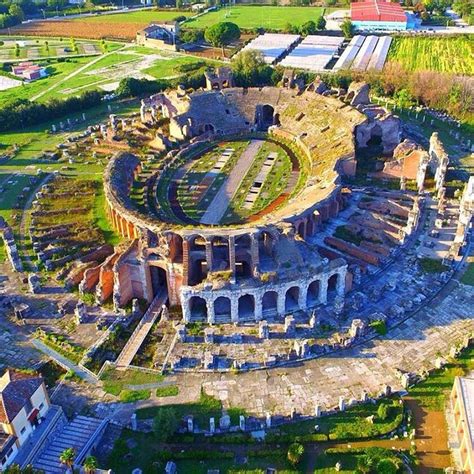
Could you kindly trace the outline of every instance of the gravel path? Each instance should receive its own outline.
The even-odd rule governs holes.
[[[252,140],[248,146],[243,152],[226,180],[222,185],[202,217],[200,222],[204,224],[218,224],[224,216],[229,205],[240,185],[243,179],[253,164],[260,149],[264,142],[263,140]]]

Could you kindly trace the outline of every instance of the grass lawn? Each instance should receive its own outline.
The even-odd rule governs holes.
[[[405,68],[411,71],[416,71],[431,70],[439,72],[447,72],[459,74],[474,75],[474,42],[471,37],[464,35],[453,37],[449,35],[449,37],[411,37],[395,38],[391,46],[389,53],[388,60],[400,62]]]
[[[227,21],[237,24],[240,28],[247,29],[262,28],[280,30],[284,28],[289,23],[298,26],[306,22],[311,20],[315,21],[324,14],[325,9],[320,7],[282,7],[261,5],[263,6],[234,6],[229,9],[223,8],[217,11],[210,12],[195,19],[186,21],[183,26],[187,27],[204,29],[218,22]]]
[[[419,401],[422,407],[431,411],[443,411],[448,397],[453,385],[455,377],[466,375],[474,369],[474,347],[467,349],[454,361],[448,364],[443,368],[435,371],[424,381],[409,390],[409,396]]]
[[[474,263],[473,259],[471,259],[465,272],[460,281],[464,284],[474,286]],[[1,255],[1,251],[0,249],[0,253]]]
[[[103,387],[106,392],[115,395],[119,395],[126,387],[161,382],[164,378],[162,375],[145,372],[134,369],[128,369],[124,371],[120,371],[109,367],[102,373],[101,380],[103,383]]]
[[[174,19],[179,16],[184,16],[188,17],[194,14],[189,11],[165,10],[144,10],[140,11],[135,11],[127,13],[109,14],[103,14],[86,18],[78,18],[76,21],[92,23],[101,23],[105,22],[110,23],[149,23],[159,21],[169,21]]]
[[[170,385],[172,386],[166,386],[157,388],[156,391],[156,396],[159,397],[164,397],[177,396],[179,393],[179,387],[174,385]]]

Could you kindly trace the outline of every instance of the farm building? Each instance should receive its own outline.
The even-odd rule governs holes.
[[[363,1],[351,3],[351,20],[356,30],[361,31],[401,31],[414,29],[416,25],[415,17],[406,13],[399,3],[393,3],[383,0],[363,0]]]
[[[20,78],[24,79],[28,81],[33,81],[47,76],[48,75],[46,67],[40,66],[31,62],[23,62],[16,65],[12,66],[12,74]]]
[[[178,22],[172,21],[170,22],[154,23],[136,33],[136,40],[137,44],[142,46],[159,48],[176,50],[176,40],[179,34],[179,26]]]

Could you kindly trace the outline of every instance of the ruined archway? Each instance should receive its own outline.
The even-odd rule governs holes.
[[[299,309],[299,303],[298,305],[299,297],[299,288],[295,286],[288,289],[285,296],[285,311],[294,311],[298,309]]]
[[[212,254],[212,271],[224,271],[230,269],[229,244],[229,239],[222,237],[214,237],[211,242]]]
[[[198,296],[193,296],[189,299],[189,303],[190,321],[193,322],[207,322],[207,306],[206,301],[202,298]]]
[[[215,322],[223,323],[231,321],[231,302],[229,298],[222,296],[214,300],[214,306]]]
[[[278,295],[276,291],[267,291],[264,295],[262,299],[262,310],[265,312],[277,312],[277,307]]]
[[[238,310],[239,320],[247,320],[255,318],[255,299],[253,295],[246,294],[240,297],[238,301]]]
[[[334,299],[336,295],[338,282],[339,278],[339,274],[335,272],[328,280],[328,300],[333,299]]]
[[[305,223],[306,222],[302,221],[298,224],[297,229],[297,234],[303,239],[305,239],[306,236]]]
[[[236,274],[237,278],[248,278],[252,277],[252,273],[251,238],[249,235],[243,235],[236,238],[235,243],[235,256]]]
[[[163,268],[153,265],[149,266],[150,277],[152,288],[153,297],[154,297],[160,294],[167,294],[168,290],[167,280],[167,276],[166,272]]]
[[[183,263],[183,238],[178,234],[170,234],[168,241],[170,257],[172,263]]]
[[[318,280],[314,280],[316,281],[311,282],[307,290],[307,306],[314,306],[318,304],[319,300],[320,285],[320,281]]]

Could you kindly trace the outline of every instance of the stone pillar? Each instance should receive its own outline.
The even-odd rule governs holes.
[[[320,417],[321,415],[321,407],[320,405],[316,405],[315,407],[314,416],[316,417]]]
[[[307,292],[305,288],[306,287],[299,287],[298,302],[299,309],[304,311],[307,307]]]
[[[239,321],[238,308],[238,300],[237,296],[232,295],[231,298],[231,320],[233,323],[237,323]]]
[[[182,306],[183,318],[184,322],[186,323],[190,322],[191,318],[191,313],[189,305],[189,299],[185,299],[183,302]]]
[[[285,296],[286,292],[282,292],[280,291],[276,294],[278,295],[277,300],[277,312],[279,316],[284,316],[285,314]]]
[[[345,267],[339,271],[339,276],[337,282],[337,288],[336,288],[338,297],[339,296],[344,296],[345,294],[346,281],[347,267]]]
[[[323,275],[321,281],[320,280],[319,300],[320,304],[327,304],[328,283],[328,279],[329,279],[328,275]]]
[[[254,295],[255,309],[255,319],[256,321],[260,321],[262,319],[263,315],[262,316],[263,311],[262,298],[258,295]]]
[[[189,243],[187,239],[183,239],[183,245],[182,243],[183,251],[183,282],[182,284],[186,286],[189,285]]]
[[[213,269],[213,263],[212,246],[212,242],[207,240],[206,240],[205,244],[205,248],[207,267],[208,271],[212,271]]]
[[[339,409],[342,413],[343,410],[344,412],[346,408],[346,404],[343,396],[340,396],[339,399]]]
[[[250,250],[251,256],[253,274],[255,271],[258,268],[259,264],[259,255],[258,240],[256,236],[252,234],[251,239],[251,246]]]
[[[207,320],[209,324],[214,324],[215,322],[215,318],[214,305],[212,300],[208,299],[206,299],[207,315]]]
[[[229,254],[229,268],[231,272],[231,283],[235,283],[236,279],[236,271],[235,250],[235,236],[229,236],[228,242]]]

